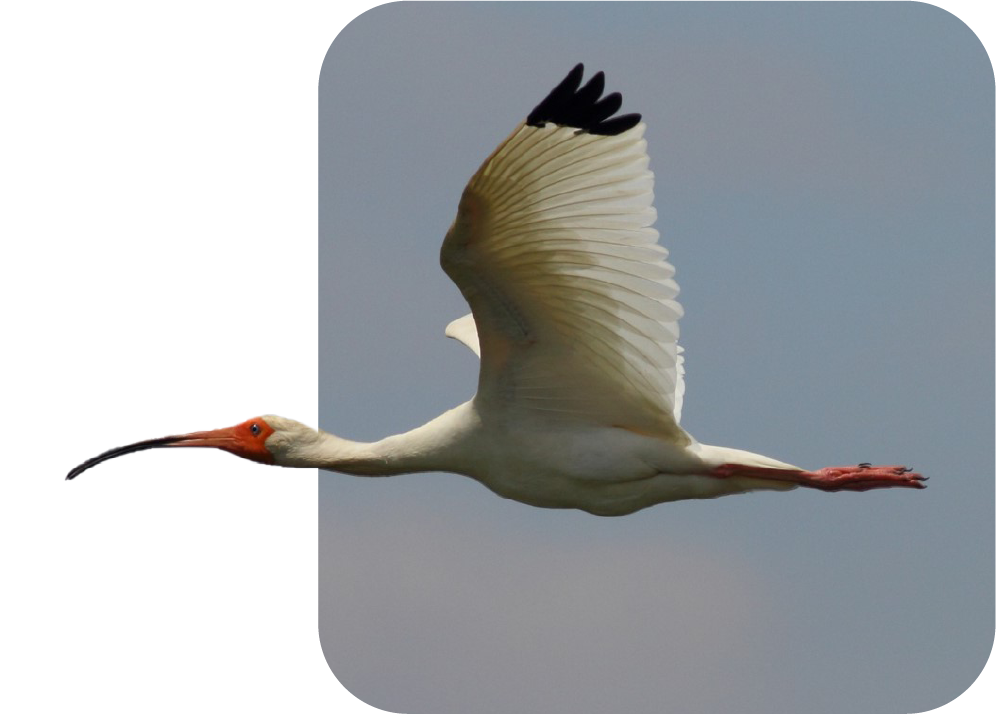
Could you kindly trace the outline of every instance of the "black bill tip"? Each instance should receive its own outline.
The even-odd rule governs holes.
[[[66,480],[72,480],[88,469],[112,458],[148,449],[170,446],[180,440],[180,437],[170,436],[142,441],[125,446],[113,448],[87,460],[72,469],[66,476]]]

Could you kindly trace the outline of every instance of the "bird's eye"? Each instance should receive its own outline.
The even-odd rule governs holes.
[[[250,432],[251,430],[252,435],[259,435],[260,431],[261,431],[259,426],[257,423],[253,423],[250,427]]]

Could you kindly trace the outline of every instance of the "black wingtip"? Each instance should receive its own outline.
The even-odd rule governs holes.
[[[543,126],[548,123],[577,128],[592,134],[607,135],[617,135],[629,130],[641,122],[641,115],[636,113],[617,116],[611,116],[621,107],[621,94],[614,93],[601,97],[604,87],[604,72],[597,72],[582,88],[581,84],[584,68],[583,63],[578,63],[567,75],[528,115],[526,123],[531,126]]]

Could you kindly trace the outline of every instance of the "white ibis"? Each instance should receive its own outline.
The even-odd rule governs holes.
[[[605,76],[599,71],[582,87],[583,66],[579,63],[489,156],[467,184],[441,250],[441,265],[469,303],[472,313],[449,324],[445,332],[480,355],[478,390],[472,399],[413,430],[372,443],[350,441],[279,416],[260,416],[229,428],[144,441],[105,452],[72,469],[69,480],[102,461],[132,452],[159,447],[215,447],[254,461],[288,467],[321,468],[365,477],[442,470],[470,476],[501,496],[539,507],[580,509],[599,515],[624,515],[661,502],[762,490],[786,490],[801,486],[828,491],[924,486],[924,477],[904,467],[861,464],[810,471],[747,451],[701,444],[679,426],[684,385],[678,321],[682,314],[672,267],[654,229],[653,185],[640,114],[615,115],[623,101],[617,92],[602,97]]]

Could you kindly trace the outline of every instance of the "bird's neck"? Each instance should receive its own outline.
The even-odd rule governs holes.
[[[316,432],[316,440],[300,452],[301,463],[287,464],[316,467],[361,476],[387,476],[405,473],[433,471],[465,472],[463,466],[472,452],[473,419],[469,418],[473,412],[462,405],[413,430],[370,443],[354,441],[324,432]]]
[[[408,433],[391,436],[376,442],[359,442],[322,432],[317,456],[309,465],[324,469],[360,476],[385,476],[424,471],[441,470],[434,453],[414,444]]]

